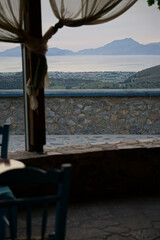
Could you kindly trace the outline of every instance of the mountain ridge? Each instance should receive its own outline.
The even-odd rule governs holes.
[[[150,67],[137,72],[131,76],[126,80],[125,79],[124,84],[128,86],[128,88],[134,88],[136,86],[138,88],[160,88],[160,83],[159,79],[160,73],[160,65],[155,65],[157,66]]]
[[[124,38],[126,39],[115,40],[100,47],[88,49],[83,49],[75,52],[71,50],[66,49],[62,49],[54,47],[55,48],[49,48],[46,55],[49,56],[54,56],[83,55],[160,55],[160,42],[151,43],[147,44],[142,44],[138,42],[131,38]],[[20,57],[21,55],[21,50],[20,46],[14,48],[3,50],[5,51],[0,52],[0,56],[11,57]]]

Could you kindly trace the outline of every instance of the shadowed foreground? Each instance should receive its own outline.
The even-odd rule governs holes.
[[[108,199],[96,202],[89,202],[73,204],[69,205],[67,225],[67,229],[66,240],[131,240],[160,240],[160,197],[154,196],[144,197],[120,198]],[[40,220],[39,215],[37,210],[35,216],[34,222],[34,227],[35,235],[39,234],[38,233],[38,229],[40,224]],[[54,221],[53,214],[54,210],[53,209],[50,211],[49,224],[49,232],[53,232],[53,225]],[[24,221],[21,220],[20,225],[21,226],[20,235],[23,236],[24,234]]]
[[[131,138],[119,136],[109,138],[109,136],[92,136],[83,138],[83,136],[69,138],[68,136],[56,138],[52,135],[53,141],[49,141],[48,150],[42,154],[32,153],[22,151],[16,152],[10,152],[10,158],[19,159],[29,166],[42,167],[45,169],[57,167],[62,163],[69,162],[73,165],[70,203],[68,212],[66,240],[160,240],[160,204],[159,183],[160,145],[159,136],[140,137],[135,136]],[[38,209],[35,214],[34,227],[35,235],[38,235],[38,231],[40,222]],[[54,209],[50,211],[48,232],[52,232],[54,224]],[[24,220],[20,220],[20,236],[24,236]],[[60,138],[63,140],[59,147]],[[19,137],[16,142],[20,142]],[[105,190],[105,197],[103,194]]]

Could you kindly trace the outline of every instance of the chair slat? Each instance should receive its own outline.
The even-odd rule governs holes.
[[[32,215],[31,206],[29,203],[27,207],[26,218],[26,230],[27,240],[30,240],[31,239],[32,231]]]
[[[10,206],[8,210],[9,214],[9,223],[10,229],[9,227],[11,238],[13,240],[15,240],[14,223],[14,221],[13,208],[11,207]]]
[[[45,235],[46,231],[47,224],[48,210],[48,204],[45,204],[44,206],[42,218],[42,222],[41,235],[41,240],[44,240]]]
[[[8,155],[8,151],[9,135],[9,128],[10,126],[6,124],[5,125],[0,127],[0,135],[2,135],[2,140],[0,144],[1,148],[1,158],[6,159],[7,159]]]

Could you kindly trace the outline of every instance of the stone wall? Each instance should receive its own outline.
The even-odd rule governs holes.
[[[1,113],[0,120],[0,125],[2,125],[6,122],[11,123],[11,127],[10,132],[12,134],[24,134],[24,111],[23,98],[21,97],[4,97],[0,98],[0,115]]]
[[[67,97],[63,96],[59,97],[48,96],[46,99],[46,128],[47,134],[63,134],[61,135],[70,134],[160,134],[160,96],[150,97],[107,97],[103,96],[99,97]],[[0,111],[1,113],[0,124],[10,120],[12,121],[11,134],[24,134],[24,125],[23,116],[24,118],[23,97],[0,97]]]

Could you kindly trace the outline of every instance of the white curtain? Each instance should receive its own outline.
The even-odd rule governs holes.
[[[33,78],[28,80],[28,93],[30,97],[31,108],[34,110],[38,107],[36,98],[38,94],[38,88],[44,88],[44,76],[47,75],[47,64],[45,56],[47,49],[47,43],[50,38],[56,33],[58,29],[64,27],[62,26],[77,27],[83,25],[98,24],[102,23],[107,22],[117,17],[123,13],[131,7],[137,0],[50,0],[50,4],[54,14],[59,20],[59,22],[49,29],[41,39],[33,37],[27,32],[23,30],[23,25],[26,2],[28,0],[0,0],[0,41],[20,43],[25,46],[30,50],[38,55],[39,60],[37,66],[35,74],[36,75],[31,77]]]
[[[46,59],[45,54],[47,50],[47,44],[48,38],[51,38],[50,31],[47,32],[43,38],[39,39],[33,37],[27,32],[23,30],[24,15],[25,11],[26,3],[27,0],[0,0],[0,41],[6,42],[19,43],[27,47],[28,49],[37,54],[38,58],[38,62],[34,76],[32,76],[32,79],[28,79],[28,85],[27,83],[28,90],[28,94],[30,98],[30,104],[32,109],[34,110],[37,108],[38,104],[36,98],[38,94],[38,89],[44,87],[44,75],[47,83],[48,82],[47,71],[47,63]]]
[[[22,28],[22,24],[24,16],[24,2],[23,0],[19,1],[15,0],[0,0],[0,41],[11,42],[19,43],[24,41],[24,38]]]
[[[107,22],[119,16],[129,9],[137,0],[50,0],[50,4],[54,13],[54,14],[60,21],[62,25],[73,27],[84,25],[99,24]]]

